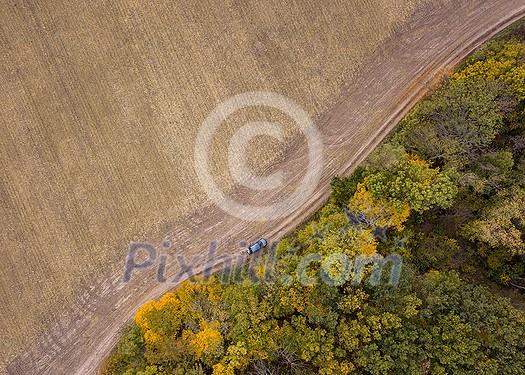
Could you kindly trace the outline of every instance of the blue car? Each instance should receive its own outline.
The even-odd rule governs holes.
[[[258,240],[257,242],[251,245],[247,248],[247,253],[250,254],[251,254],[267,246],[267,242],[265,238]]]

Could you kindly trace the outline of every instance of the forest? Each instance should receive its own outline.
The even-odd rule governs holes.
[[[104,374],[146,375],[321,374],[525,374],[525,296],[519,287],[525,287],[525,30],[522,26],[483,45],[453,72],[442,78],[442,82],[404,118],[395,130],[351,176],[333,178],[331,199],[309,220],[270,250],[251,261],[205,279],[194,277],[156,301],[145,303],[136,314],[133,326],[129,328],[106,363]],[[390,283],[388,264],[377,283],[372,282],[377,261],[395,255],[404,259],[399,281]],[[355,283],[355,270],[344,259],[373,259],[362,270],[363,282]]]

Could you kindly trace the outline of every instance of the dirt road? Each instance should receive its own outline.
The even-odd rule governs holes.
[[[456,64],[478,45],[525,14],[525,4],[519,0],[493,1],[467,1],[451,1],[442,6],[428,5],[419,10],[373,57],[341,94],[338,104],[317,119],[316,123],[322,135],[324,146],[324,167],[319,185],[307,202],[285,219],[265,222],[247,222],[228,216],[214,206],[204,209],[177,223],[161,237],[150,240],[159,246],[163,238],[170,238],[175,245],[168,251],[168,271],[176,269],[175,255],[185,255],[187,264],[192,263],[192,257],[206,252],[211,239],[218,242],[217,255],[241,253],[239,242],[264,236],[270,240],[279,239],[318,208],[329,194],[329,181],[333,175],[348,174],[384,138],[400,119],[430,88],[440,72]],[[8,369],[8,374],[93,374],[116,341],[120,332],[140,305],[149,299],[157,297],[174,286],[168,282],[159,285],[155,280],[155,268],[134,273],[131,284],[122,284],[122,270],[116,270],[114,277],[93,286],[92,293],[86,294],[78,304],[33,352],[11,364]],[[298,140],[276,168],[287,172],[288,186],[295,186],[302,178],[307,161],[304,145]],[[278,193],[259,192],[248,199],[260,205],[274,201]],[[241,200],[243,189],[233,194],[234,198]],[[204,262],[200,261],[195,269],[202,269]]]

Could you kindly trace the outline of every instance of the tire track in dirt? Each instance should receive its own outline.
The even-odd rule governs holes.
[[[206,253],[211,240],[218,241],[217,255],[240,254],[239,242],[264,236],[271,240],[278,240],[314,212],[329,196],[329,182],[332,176],[350,173],[378,144],[417,101],[426,94],[439,74],[460,61],[481,43],[525,14],[525,4],[521,1],[464,1],[457,0],[437,5],[427,5],[418,10],[406,24],[388,40],[384,47],[375,53],[368,63],[345,89],[336,105],[315,120],[323,136],[325,163],[321,180],[316,191],[303,206],[298,208],[286,219],[269,222],[246,222],[227,216],[215,206],[200,210],[186,220],[179,221],[162,237],[150,239],[158,245],[165,236],[174,242],[173,250],[165,253],[169,256],[168,270],[175,270],[174,256],[182,253],[191,264],[191,257]],[[121,268],[110,278],[93,287],[94,292],[81,296],[74,312],[64,318],[33,351],[9,366],[8,374],[93,374],[113,347],[122,329],[141,305],[149,299],[156,298],[173,287],[172,283],[156,284],[154,269],[134,274],[131,284],[123,284]],[[303,141],[297,140],[278,167],[283,170],[293,172],[289,185],[296,186],[307,163]],[[279,193],[258,192],[249,199],[262,205],[273,201]],[[195,271],[202,271],[206,265],[201,261]],[[231,196],[243,193],[239,190]]]

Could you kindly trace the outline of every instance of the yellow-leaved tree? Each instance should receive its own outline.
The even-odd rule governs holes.
[[[381,198],[374,197],[371,192],[366,186],[367,180],[363,183],[359,183],[356,191],[349,203],[349,209],[357,215],[361,214],[363,222],[372,226],[388,228],[386,227],[392,227],[402,231],[403,224],[410,214],[410,207],[408,203],[404,202],[394,202]]]
[[[149,301],[138,310],[135,316],[135,322],[143,333],[146,350],[145,356],[150,362],[155,363],[166,361],[182,362],[187,361],[201,361],[206,364],[213,364],[222,356],[223,339],[220,331],[221,323],[225,318],[221,303],[222,295],[222,287],[213,277],[210,282],[192,282],[184,281],[175,292],[167,293],[158,301]]]
[[[509,85],[518,96],[518,100],[525,100],[525,44],[520,42],[511,41],[505,42],[493,42],[488,44],[486,54],[484,58],[471,63],[467,62],[467,66],[452,76],[453,80],[461,80],[473,77],[481,77],[501,81]]]

